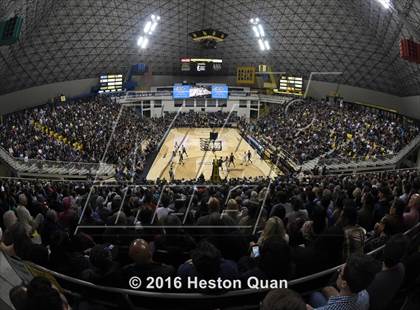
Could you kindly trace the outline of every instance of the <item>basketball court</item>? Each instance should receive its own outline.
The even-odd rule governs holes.
[[[222,167],[219,171],[221,178],[266,177],[276,177],[275,169],[271,169],[271,164],[261,159],[257,153],[241,136],[237,129],[229,128],[172,128],[168,134],[147,175],[147,180],[155,180],[158,178],[164,178],[170,181],[170,168],[171,164],[175,180],[199,178],[202,172],[206,180],[210,179],[212,171],[213,161],[215,157],[224,159],[233,153],[235,158],[234,164],[227,167],[227,163],[223,163]],[[179,147],[176,152],[176,156],[172,156],[176,146],[184,146],[187,153],[183,155],[183,165],[180,161],[179,151],[182,151],[182,147]],[[210,132],[218,132],[218,137],[215,142],[209,141]],[[244,153],[250,151],[251,153],[251,162],[246,162]]]

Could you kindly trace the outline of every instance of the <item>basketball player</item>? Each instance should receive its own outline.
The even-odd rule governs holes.
[[[233,154],[234,153],[231,153],[229,158],[228,167],[230,167],[231,163],[235,168],[235,164],[234,162],[235,158]]]
[[[178,143],[179,142],[175,141],[174,149],[177,150],[179,146],[178,147]]]
[[[175,148],[172,153],[173,160],[175,158],[176,158],[177,153]]]
[[[222,157],[221,156],[218,160],[218,166],[223,172],[223,163],[224,161]]]
[[[179,163],[180,165],[184,165],[184,161],[183,154],[180,150],[179,153]]]
[[[174,174],[173,167],[173,163],[170,164],[169,172],[170,182],[173,182],[174,180]]]
[[[184,145],[182,145],[182,154],[183,154],[187,155],[185,156],[188,157],[188,155],[186,151],[186,149]]]
[[[246,151],[244,151],[241,165],[245,165],[244,164],[246,165],[247,161],[247,155]]]
[[[247,157],[247,162],[252,163],[251,157],[252,155],[250,150],[248,150]]]

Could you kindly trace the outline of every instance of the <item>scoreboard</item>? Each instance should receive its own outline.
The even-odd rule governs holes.
[[[100,82],[99,93],[104,93],[111,92],[122,91],[123,81],[123,75],[121,74],[108,74],[106,75],[101,75],[100,78]]]
[[[223,68],[222,65],[222,59],[195,58],[181,58],[181,72],[186,74],[199,75],[207,75],[212,74],[221,73]]]
[[[281,75],[279,89],[275,91],[276,93],[289,94],[298,95],[302,95],[303,91],[303,79],[302,77],[282,76]]]

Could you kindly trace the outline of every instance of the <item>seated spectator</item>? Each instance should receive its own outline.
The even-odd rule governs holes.
[[[265,224],[263,232],[262,232],[260,237],[257,242],[258,245],[261,246],[263,245],[264,241],[274,236],[279,236],[288,243],[289,241],[289,237],[284,226],[283,221],[278,217],[274,216],[269,218]]]
[[[72,206],[72,198],[70,197],[64,197],[62,203],[64,210],[58,214],[58,218],[59,222],[62,227],[67,228],[71,226],[75,215],[76,215],[76,212]]]
[[[12,227],[18,222],[18,220],[14,211],[12,210],[7,210],[3,215],[3,221],[4,227],[2,239],[0,239],[5,245],[9,245],[14,242],[11,239],[11,235],[10,237]]]
[[[405,228],[403,216],[405,205],[400,199],[395,199],[393,204],[390,209],[390,213],[384,216],[384,217],[380,222],[375,224],[374,228],[373,235],[366,243],[365,247],[365,251],[369,252],[385,244],[393,234],[404,232]]]
[[[90,251],[89,255],[89,259],[91,266],[87,269],[84,270],[81,274],[81,278],[86,281],[101,285],[110,286],[115,286],[117,287],[121,285],[121,275],[119,263],[115,262],[113,259],[113,252],[114,246],[112,245],[99,244],[94,246]]]
[[[133,263],[123,267],[122,271],[123,277],[123,285],[129,287],[129,279],[134,276],[139,276],[144,284],[147,278],[148,277],[160,277],[164,278],[173,276],[175,272],[174,267],[153,261],[153,255],[148,243],[142,239],[136,239],[130,245],[128,254]]]
[[[298,219],[303,219],[301,220],[306,221],[309,219],[307,210],[303,208],[303,204],[301,199],[300,198],[295,196],[291,198],[292,209],[294,210],[286,215],[287,221],[287,225],[294,225]]]
[[[357,224],[357,217],[358,213],[355,207],[351,201],[347,201],[351,204],[346,205],[343,210],[341,217],[340,222],[343,228],[344,234],[343,259],[345,260],[352,254],[363,254],[366,238],[366,231],[364,228]]]
[[[378,202],[375,204],[373,212],[373,218],[374,222],[379,222],[385,215],[389,213],[390,205],[389,200],[390,194],[391,196],[390,191],[388,187],[383,185],[379,187],[378,192]]]
[[[319,205],[315,205],[309,217],[311,219],[305,222],[301,229],[302,234],[306,241],[313,241],[315,238],[326,230],[328,226],[328,221],[326,212],[325,208]]]
[[[42,243],[46,246],[50,244],[50,239],[51,235],[53,235],[55,231],[60,230],[62,230],[61,226],[58,223],[58,218],[57,214],[55,210],[51,209],[47,211],[45,219],[40,229],[40,233],[42,241]]]
[[[416,193],[414,194],[413,194],[409,200],[408,204],[408,208],[409,210],[403,214],[404,222],[406,229],[408,229],[412,227],[418,223],[419,221],[420,198],[420,194]]]
[[[375,276],[377,268],[376,262],[370,256],[353,254],[340,269],[336,283],[337,289],[329,287],[323,289],[324,297],[322,294],[316,293],[311,296],[311,305],[318,310],[349,310],[353,309],[362,310],[369,310],[369,296],[365,290],[366,290],[373,280]]]
[[[210,217],[213,213],[215,214],[219,214],[220,210],[220,204],[219,200],[215,197],[211,197],[208,202],[207,205],[208,210],[208,214],[202,216],[197,219],[197,225],[202,226],[206,226],[210,225]]]
[[[10,235],[12,243],[10,245],[6,245],[0,241],[0,249],[4,251],[7,255],[12,256],[17,256],[23,260],[27,260],[46,266],[48,262],[48,252],[46,248],[40,245],[33,243],[29,235],[28,234],[27,225],[17,222],[19,223],[14,224],[10,231],[11,233]]]
[[[405,202],[400,199],[396,198],[393,203],[390,209],[389,215],[386,215],[382,222],[384,222],[386,226],[388,226],[390,234],[393,235],[398,233],[402,233],[405,231],[404,218],[403,216],[405,207]]]
[[[185,262],[186,253],[188,253],[195,248],[195,242],[193,238],[182,229],[182,224],[178,217],[174,215],[170,214],[161,220],[161,224],[169,227],[165,227],[165,233],[157,237],[153,243],[154,253],[154,257],[159,256],[159,252],[165,251],[163,260],[159,260],[159,261],[173,266],[177,268],[181,264]]]
[[[375,223],[374,222],[373,213],[375,197],[369,192],[364,194],[363,194],[361,199],[362,205],[361,209],[358,212],[358,221],[360,225],[368,231],[372,230]]]
[[[245,284],[247,279],[252,276],[262,280],[279,279],[290,279],[293,274],[293,268],[290,249],[284,239],[278,235],[275,235],[265,241],[259,249],[259,256],[256,257],[256,266],[245,272],[240,275]]]
[[[342,229],[336,226],[330,226],[325,232],[320,235],[307,246],[303,247],[299,246],[295,246],[292,250],[293,260],[296,265],[296,276],[299,277],[318,272],[336,266],[342,262],[344,234]]]
[[[250,235],[252,231],[254,231],[255,224],[257,227],[256,232],[258,232],[262,230],[267,217],[267,213],[265,209],[262,210],[261,215],[259,218],[261,208],[260,203],[255,201],[249,200],[248,199],[244,201],[244,206],[246,207],[246,211],[245,215],[241,219],[239,223],[239,226],[249,226],[252,228],[248,229],[241,229],[242,232],[246,234]],[[258,223],[257,224],[258,217],[259,219]]]
[[[35,219],[34,219],[30,213],[27,208],[27,200],[26,195],[23,193],[19,195],[19,203],[16,209],[16,214],[18,218],[20,223],[21,223],[25,226],[27,230],[30,235],[37,229],[38,229],[40,225],[43,221],[44,216],[40,213],[37,215]]]
[[[15,310],[26,310],[28,309],[27,300],[27,290],[26,286],[22,285],[21,285],[14,287],[10,290],[9,294],[9,298],[15,308]]]
[[[370,310],[378,310],[387,309],[403,282],[405,274],[405,270],[404,265],[400,262],[407,252],[408,242],[407,238],[401,235],[395,235],[387,242],[383,251],[382,259],[383,261],[382,270],[376,274],[374,279],[367,289],[369,294],[370,306]]]
[[[230,199],[227,204],[226,208],[223,212],[224,215],[229,216],[233,220],[235,224],[238,224],[240,220],[241,214],[240,207],[236,200],[234,199]]]
[[[71,309],[64,295],[60,294],[57,289],[52,286],[49,280],[45,278],[41,277],[36,277],[32,279],[27,288],[26,296],[27,304],[31,310],[62,310]]]
[[[78,234],[71,239],[68,233],[61,230],[58,230],[54,232],[50,238],[50,267],[54,270],[67,275],[78,277],[80,277],[82,271],[87,270],[90,266],[89,257],[85,255],[85,251],[95,246],[94,245],[93,241],[83,237],[82,234]],[[88,244],[84,247],[82,243]]]
[[[289,289],[276,289],[269,292],[263,300],[261,305],[260,310],[307,310],[306,305],[301,296],[295,292]]]
[[[182,279],[184,281],[186,281],[188,277],[192,278],[196,277],[200,279],[205,279],[205,280],[221,278],[222,279],[238,279],[239,276],[237,266],[235,262],[222,258],[219,250],[212,244],[203,240],[198,245],[196,249],[192,251],[191,256],[192,258],[180,266],[177,273]]]

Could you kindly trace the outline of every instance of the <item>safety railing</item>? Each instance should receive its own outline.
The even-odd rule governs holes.
[[[113,165],[104,163],[71,162],[44,160],[16,158],[12,156],[2,147],[0,147],[0,158],[9,166],[13,169],[16,174],[20,176],[41,175],[79,176],[93,176],[97,175],[103,177],[107,176],[110,177],[114,175],[115,169]]]
[[[260,101],[265,103],[269,103],[282,104],[280,105],[286,104],[294,99],[293,97],[283,96],[275,96],[259,94],[258,97]]]
[[[355,170],[353,171],[362,170],[377,169],[394,168],[411,152],[420,146],[420,135],[418,135],[408,144],[397,153],[395,154],[389,154],[376,156],[375,158],[367,159],[364,157],[354,159],[348,158],[322,158],[322,155],[316,159],[316,166],[324,166],[330,171],[334,171]],[[302,167],[303,170],[310,170],[314,168],[313,166],[303,164]]]

